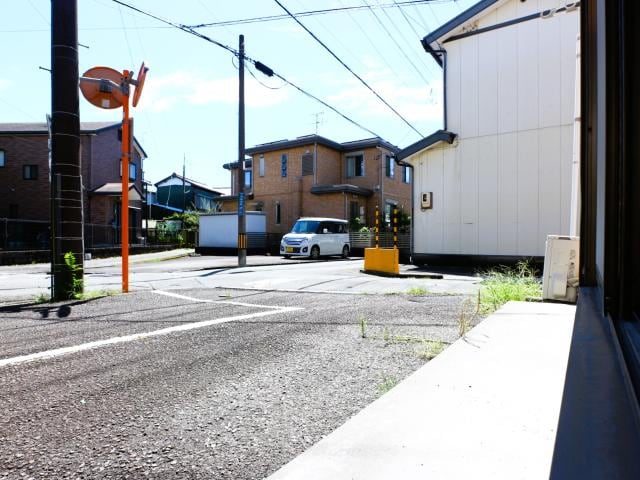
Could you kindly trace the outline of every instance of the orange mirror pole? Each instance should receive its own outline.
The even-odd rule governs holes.
[[[121,174],[122,180],[121,223],[121,246],[122,268],[122,292],[127,294],[129,286],[128,278],[129,276],[128,256],[129,252],[129,187],[129,157],[130,151],[129,138],[129,90],[127,85],[125,92],[123,106],[122,143],[122,170]],[[126,80],[129,76],[129,71],[125,70],[122,74]]]

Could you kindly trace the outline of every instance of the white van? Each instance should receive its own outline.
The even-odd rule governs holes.
[[[341,255],[343,259],[348,257],[350,249],[348,226],[348,222],[344,220],[328,218],[305,217],[297,220],[291,231],[283,236],[280,246],[280,254],[286,258],[293,256],[307,256],[316,260],[319,256]]]

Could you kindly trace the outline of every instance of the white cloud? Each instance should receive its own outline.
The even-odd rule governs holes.
[[[439,120],[442,116],[442,106],[440,100],[440,85],[428,86],[406,86],[401,84],[395,79],[387,76],[387,78],[368,82],[371,87],[398,112],[410,122]],[[349,82],[335,93],[329,97],[329,101],[340,109],[351,112],[358,112],[360,116],[367,116],[384,117],[395,116],[392,111],[367,88],[354,80]],[[378,75],[368,75],[367,78],[376,78]]]
[[[3,90],[7,89],[11,84],[11,81],[7,79],[0,78],[0,91]]]
[[[140,107],[148,110],[157,112],[169,110],[178,103],[188,103],[192,105],[206,105],[215,103],[234,104],[238,102],[238,77],[216,78],[205,78],[199,74],[180,72],[175,72],[170,74],[157,77],[149,76],[145,84],[145,89],[141,98]],[[245,77],[245,103],[247,107],[261,108],[278,104],[288,99],[288,93],[286,89],[270,90],[259,83],[246,72]],[[263,83],[269,85],[271,80],[265,79]]]

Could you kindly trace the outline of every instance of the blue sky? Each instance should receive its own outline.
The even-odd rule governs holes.
[[[135,119],[135,134],[149,156],[145,163],[145,179],[155,182],[181,169],[185,156],[187,176],[215,187],[229,187],[229,174],[221,165],[237,160],[237,63],[232,54],[198,38],[150,19],[108,0],[79,0],[79,42],[89,48],[79,48],[80,74],[96,64],[137,71],[143,59],[150,68],[141,102],[132,112]],[[300,20],[425,136],[442,126],[441,70],[420,45],[419,39],[475,2],[471,0],[438,0],[427,4],[388,8],[368,9],[304,17]],[[283,20],[206,28],[198,31],[236,49],[239,34],[245,34],[246,53],[395,145],[404,147],[422,138],[383,104],[290,18]],[[50,67],[50,0],[1,0],[0,41],[3,67],[0,71],[0,122],[42,122],[50,109],[50,74],[38,67]],[[369,133],[350,124],[330,110],[277,80],[253,71],[259,82],[246,71],[246,146],[315,133],[318,118],[318,133],[337,142],[372,137]],[[131,5],[176,23],[189,25],[281,14],[285,13],[273,0],[179,0],[123,0]],[[280,0],[292,12],[365,5],[364,0]],[[81,98],[81,121],[121,121],[121,110],[99,110]],[[387,5],[394,0],[368,0],[369,6]]]

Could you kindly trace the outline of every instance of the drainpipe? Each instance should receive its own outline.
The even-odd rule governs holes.
[[[433,50],[433,52],[441,56],[442,60],[443,80],[443,130],[447,131],[447,52],[443,47],[437,50]]]
[[[415,218],[414,213],[415,198],[414,193],[415,188],[414,175],[414,166],[404,161],[400,160],[399,161],[395,155],[392,157],[398,166],[406,167],[411,169],[410,184],[411,182],[411,221],[410,244],[410,260],[412,264],[412,260],[414,241],[415,228],[414,227]]]

